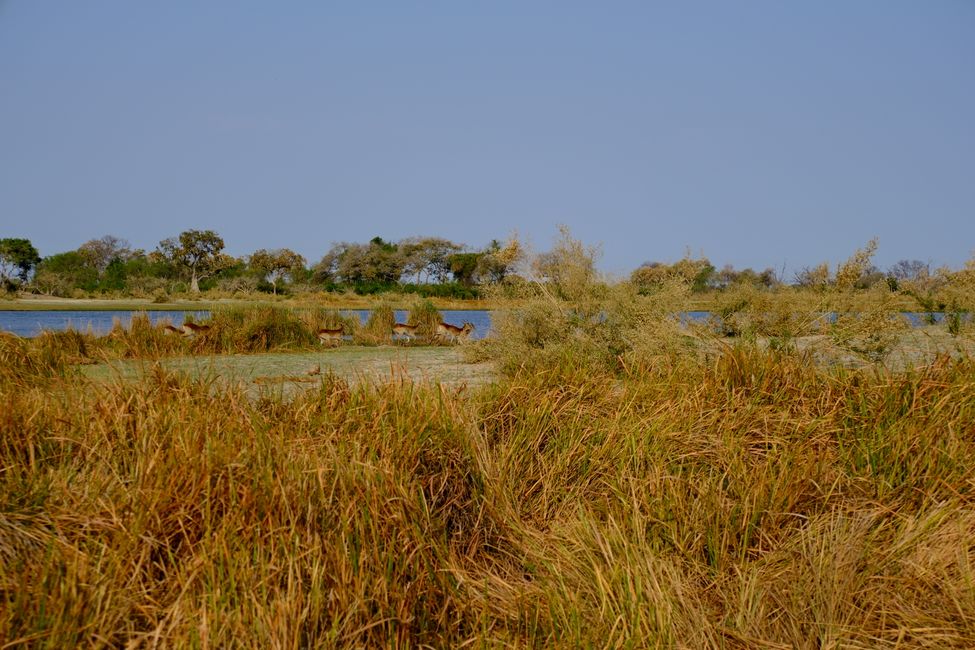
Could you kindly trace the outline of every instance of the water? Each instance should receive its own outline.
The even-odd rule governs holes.
[[[152,323],[169,322],[179,327],[188,313],[197,323],[209,317],[209,311],[192,310],[139,312],[127,310],[111,311],[0,311],[0,330],[11,332],[23,337],[35,337],[45,330],[61,331],[69,329],[101,335],[107,334],[111,330],[114,320],[118,319],[126,328],[130,325],[133,314],[146,314]],[[469,338],[475,339],[484,338],[491,328],[490,312],[479,310],[442,310],[442,314],[445,322],[459,326],[469,320],[476,328]],[[370,310],[342,310],[342,314],[356,314],[364,324],[370,314]],[[395,312],[397,322],[406,322],[408,312],[401,310]]]
[[[119,319],[124,326],[129,327],[133,314],[146,314],[152,323],[169,322],[179,327],[188,313],[197,321],[208,317],[210,312],[193,310],[177,311],[82,311],[66,310],[64,311],[0,311],[0,330],[11,332],[23,337],[33,337],[38,335],[44,330],[63,331],[69,329],[101,335],[107,334],[111,329],[115,319]]]
[[[129,325],[133,314],[145,312],[154,324],[165,320],[178,327],[188,313],[197,321],[206,319],[210,312],[193,310],[177,311],[154,311],[144,312],[124,310],[116,311],[0,311],[0,329],[25,337],[37,336],[42,330],[60,331],[70,329],[102,335],[111,331],[114,319],[119,319],[125,327]],[[475,339],[485,338],[491,328],[490,312],[481,310],[442,310],[444,322],[459,326],[466,322],[474,323],[475,329],[470,338]],[[926,325],[929,316],[939,323],[943,321],[945,314],[903,313],[914,327]],[[682,322],[703,321],[711,315],[708,311],[693,311],[682,314]],[[370,314],[370,310],[342,310],[342,314],[356,314],[364,324]],[[406,322],[408,313],[402,309],[395,312],[397,322]]]

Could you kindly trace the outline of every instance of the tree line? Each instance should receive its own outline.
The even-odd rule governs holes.
[[[72,296],[80,293],[111,292],[144,295],[208,291],[285,293],[301,288],[369,294],[393,290],[410,291],[429,296],[476,298],[484,284],[504,282],[524,256],[517,237],[503,243],[497,239],[478,249],[437,237],[411,237],[394,243],[377,236],[365,243],[342,242],[333,245],[317,263],[310,265],[305,258],[291,249],[262,249],[238,258],[225,253],[225,240],[213,230],[188,230],[160,242],[152,252],[133,248],[128,241],[111,235],[88,241],[73,250],[42,257],[28,238],[0,238],[0,281],[7,292],[24,290],[60,296]]]
[[[161,296],[173,293],[197,293],[214,289],[232,293],[264,292],[275,294],[307,289],[371,294],[388,291],[415,292],[425,296],[477,298],[486,285],[522,280],[519,271],[541,280],[550,279],[558,265],[553,251],[534,256],[529,265],[524,247],[515,236],[504,242],[495,239],[479,250],[440,237],[413,237],[393,242],[377,236],[365,243],[340,242],[332,245],[317,263],[312,264],[291,249],[261,249],[239,258],[224,253],[225,241],[214,230],[188,230],[162,241],[151,251],[133,248],[128,241],[111,235],[87,241],[76,249],[42,257],[28,238],[0,238],[0,283],[6,292],[25,290],[62,297],[101,292]],[[920,260],[901,260],[884,271],[869,263],[878,243],[873,239],[862,252],[864,263],[857,266],[857,278],[839,278],[826,263],[799,270],[789,281],[773,269],[736,269],[729,264],[718,270],[705,256],[694,258],[688,253],[674,264],[650,260],[631,272],[630,280],[646,294],[673,278],[682,281],[698,292],[721,290],[738,286],[772,289],[788,284],[813,289],[826,289],[841,282],[863,290],[884,282],[893,291],[903,284],[934,283],[946,272]]]

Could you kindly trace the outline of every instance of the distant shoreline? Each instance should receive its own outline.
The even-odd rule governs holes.
[[[411,302],[410,298],[401,296],[381,298],[363,296],[350,299],[340,298],[335,300],[283,299],[262,301],[226,299],[208,300],[175,300],[162,303],[153,302],[149,299],[126,298],[119,299],[39,297],[33,296],[0,301],[0,311],[201,311],[224,307],[243,307],[276,306],[288,308],[313,309],[317,308],[343,310],[370,309],[382,303],[390,304],[397,309],[409,309]],[[430,298],[431,302],[440,310],[489,311],[497,307],[489,301],[481,300],[464,301]]]

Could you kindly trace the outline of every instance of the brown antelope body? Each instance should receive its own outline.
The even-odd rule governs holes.
[[[396,323],[392,328],[392,333],[394,337],[397,336],[405,337],[408,339],[412,339],[417,337],[418,326],[399,323]]]
[[[193,323],[186,322],[182,324],[182,331],[185,336],[194,336],[199,334],[203,334],[209,331],[211,327],[207,325],[200,325]]]
[[[184,331],[181,329],[174,326],[170,324],[164,324],[163,327],[163,332],[167,334],[174,334],[183,335]]]
[[[326,343],[338,345],[342,341],[343,333],[343,327],[333,329],[329,328],[322,328],[318,330],[317,335],[321,344],[326,344]]]
[[[455,326],[441,321],[437,326],[436,333],[436,337],[443,340],[456,341],[466,340],[469,337],[470,333],[474,331],[475,327],[472,323],[466,322],[460,327]]]

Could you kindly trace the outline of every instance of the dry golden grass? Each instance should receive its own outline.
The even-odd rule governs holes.
[[[725,314],[742,336],[721,340],[707,327],[682,327],[674,316],[687,308],[687,286],[667,284],[652,296],[637,296],[632,286],[601,283],[592,271],[591,252],[567,239],[549,280],[508,289],[511,308],[495,320],[499,338],[468,347],[472,355],[497,359],[502,375],[494,384],[476,388],[410,382],[404,374],[387,382],[350,384],[326,373],[318,388],[288,396],[271,390],[256,398],[242,387],[156,368],[141,379],[91,382],[75,373],[70,363],[109,348],[151,357],[164,354],[154,329],[116,334],[111,346],[80,334],[50,335],[32,342],[0,336],[0,638],[11,646],[240,647],[972,648],[975,643],[975,363],[963,353],[895,373],[876,363],[860,369],[817,366],[811,350],[761,344],[762,337],[795,340],[829,309],[839,312],[831,340],[852,349],[890,326],[887,295],[839,309],[848,292],[810,310],[757,293]],[[306,345],[303,333],[334,314],[303,321],[289,311],[215,316],[210,334],[186,344],[218,352]],[[387,334],[392,310],[381,310],[359,336]]]
[[[685,360],[649,373],[606,375],[567,359],[543,372],[521,372],[470,398],[408,383],[352,387],[334,379],[289,401],[271,398],[254,401],[240,391],[161,372],[143,381],[94,386],[74,378],[3,382],[2,508],[0,637],[54,647],[99,643],[344,646],[495,644],[506,645],[820,647],[824,645],[967,647],[975,642],[973,481],[975,396],[971,361],[949,362],[906,374],[815,370],[794,356],[733,348],[711,365]]]
[[[613,334],[614,322],[642,322],[635,316],[606,312],[607,335],[577,313],[556,311],[580,333],[533,347],[516,342],[523,364],[508,363],[498,383],[476,390],[399,381],[352,385],[327,375],[318,388],[286,398],[272,391],[255,400],[244,389],[161,369],[135,381],[90,383],[73,373],[65,358],[87,352],[87,339],[0,340],[0,635],[7,643],[36,646],[375,647],[894,647],[968,648],[975,638],[975,362],[949,359],[904,372],[818,368],[802,354],[743,344],[688,354],[654,344],[646,355]],[[652,333],[652,302],[634,308]],[[606,293],[590,308],[614,311],[613,293]]]

